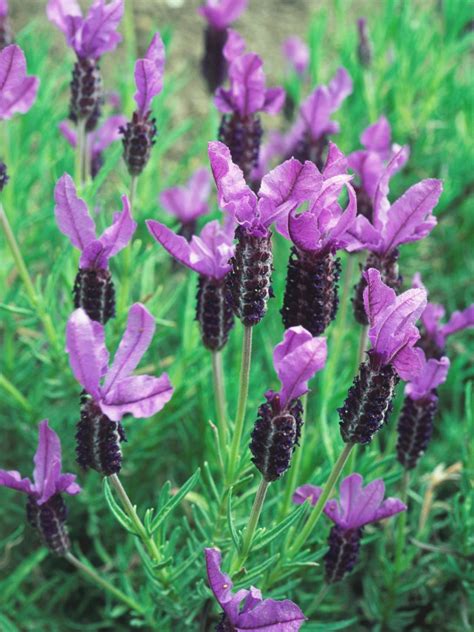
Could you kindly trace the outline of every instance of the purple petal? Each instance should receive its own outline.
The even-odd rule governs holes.
[[[474,327],[474,303],[463,311],[457,311],[452,314],[447,324],[444,325],[441,329],[441,334],[444,338],[464,329]]]
[[[104,231],[98,240],[102,245],[105,250],[107,250],[109,258],[113,256],[128,245],[137,227],[137,223],[132,219],[130,204],[128,198],[125,194],[122,198],[122,212],[118,212],[114,214],[112,225]]]
[[[21,474],[17,471],[12,470],[8,471],[0,469],[0,486],[2,486],[19,491],[29,494],[34,494],[35,489],[29,478],[21,478]]]
[[[154,220],[146,220],[146,225],[150,233],[157,242],[161,245],[178,261],[189,268],[199,272],[199,269],[192,265],[190,260],[191,250],[190,244],[184,237],[177,235],[171,230],[159,222]]]
[[[26,113],[31,107],[36,98],[39,85],[39,79],[34,76],[26,76],[26,60],[22,49],[16,45],[9,45],[0,52],[0,119],[9,119],[16,113]]]
[[[56,493],[66,493],[70,495],[75,495],[79,494],[82,490],[80,486],[75,482],[76,478],[76,475],[68,473],[66,474],[61,474],[57,480],[56,487]]]
[[[103,399],[99,402],[102,412],[114,421],[119,421],[127,412],[136,418],[148,418],[159,412],[172,397],[173,389],[167,374],[164,374],[158,378],[146,375],[127,377],[115,383],[107,392]]]
[[[58,126],[61,133],[67,141],[71,146],[71,147],[75,148],[77,144],[77,136],[76,131],[72,127],[67,121],[61,121]]]
[[[348,230],[346,235],[347,239],[346,248],[347,252],[355,252],[363,249],[367,249],[376,252],[382,242],[382,238],[380,232],[362,215],[358,215],[354,222]]]
[[[300,111],[301,117],[305,122],[307,127],[310,131],[312,139],[316,141],[323,135],[327,133],[330,123],[330,115],[332,111],[332,104],[330,95],[326,86],[319,86],[307,97],[301,106]]]
[[[57,493],[56,486],[61,473],[61,444],[58,436],[53,430],[49,428],[48,420],[42,420],[39,425],[39,432],[38,447],[34,459],[35,466],[34,471],[34,483],[35,491],[38,496],[37,501],[39,505],[44,503]]]
[[[263,601],[262,594],[260,590],[252,586],[251,586],[248,594],[244,601],[241,612],[246,612],[254,608]]]
[[[217,601],[228,617],[231,624],[235,624],[239,614],[239,605],[250,592],[246,590],[240,590],[234,594],[232,592],[233,584],[231,578],[221,571],[221,552],[215,548],[205,548],[205,556],[208,580],[209,585]]]
[[[309,252],[316,251],[320,245],[321,241],[321,232],[316,221],[313,213],[307,212],[299,214],[292,212],[288,218],[288,233],[289,237],[300,250]]]
[[[310,53],[309,48],[305,42],[300,38],[296,36],[291,36],[284,41],[282,46],[283,54],[294,69],[297,74],[304,75],[308,67],[310,58]]]
[[[340,502],[344,523],[344,527],[348,529],[356,529],[375,520],[376,513],[384,497],[385,487],[383,480],[379,479],[373,481],[364,488],[362,484],[364,479],[358,474],[352,474],[344,479],[340,486]]]
[[[353,82],[348,72],[344,67],[340,67],[337,71],[335,76],[328,85],[328,89],[331,101],[331,110],[332,112],[338,109],[342,103],[353,91]]]
[[[262,601],[251,610],[241,613],[235,623],[237,632],[249,631],[260,632],[297,632],[301,627],[306,619],[302,611],[296,604],[289,600],[278,601],[271,599],[266,599]]]
[[[417,329],[416,334],[405,344],[398,349],[393,355],[390,361],[402,380],[411,381],[417,378],[423,368],[423,351],[419,348],[413,346],[416,342],[419,336]]]
[[[419,240],[429,234],[436,224],[436,217],[430,213],[438,202],[442,189],[442,181],[433,179],[428,179],[420,182],[411,187],[391,206],[384,232],[384,252],[389,252],[401,244]]]
[[[237,57],[243,54],[246,47],[246,43],[244,39],[238,32],[234,30],[229,28],[227,31],[227,39],[223,49],[223,54],[226,60],[230,63]]]
[[[106,375],[102,391],[105,398],[114,385],[128,377],[138,364],[151,343],[155,328],[155,319],[147,309],[140,303],[136,303],[129,309],[127,322],[127,326],[115,355],[112,365]]]
[[[155,33],[144,59],[137,60],[135,67],[135,79],[137,90],[134,97],[139,111],[144,116],[149,109],[152,100],[156,95],[160,93],[163,87],[163,77],[165,62],[165,48],[159,33]]]
[[[49,0],[46,9],[48,19],[60,30],[67,36],[69,32],[67,20],[67,16],[80,17],[83,15],[79,3],[75,0]]]
[[[9,11],[8,0],[0,0],[0,17],[1,17],[5,18],[8,15]]]
[[[79,55],[85,57],[99,58],[106,52],[114,50],[123,37],[116,31],[123,16],[124,6],[123,0],[114,0],[106,4],[104,0],[96,0],[89,10],[81,28],[80,46],[75,48]]]
[[[405,394],[414,400],[418,400],[430,397],[433,390],[446,380],[450,365],[449,359],[445,356],[439,360],[432,358],[427,361],[424,359],[423,367],[419,375],[405,386]]]
[[[362,134],[360,140],[362,145],[367,149],[379,152],[383,155],[390,151],[391,141],[391,128],[389,123],[385,116],[381,116],[374,124],[366,128]]]
[[[394,290],[386,285],[382,280],[380,271],[374,268],[370,268],[364,275],[367,282],[367,286],[363,295],[365,311],[369,320],[371,326],[375,325],[378,317],[386,308],[395,303],[396,299],[396,294]]]
[[[125,125],[127,121],[126,117],[122,115],[113,115],[108,118],[97,130],[94,134],[93,139],[93,151],[96,156],[101,153],[114,142],[121,139],[120,127]]]
[[[68,321],[66,331],[66,351],[69,355],[70,364],[75,378],[94,399],[99,399],[100,395],[99,384],[103,374],[104,362],[104,352],[103,337],[98,335],[98,324],[93,322],[82,309],[77,309],[71,315]]]
[[[265,85],[265,77],[262,59],[256,53],[247,53],[234,59],[229,68],[229,78],[231,86],[231,92],[232,106],[243,118],[262,109],[265,101],[266,90]]]
[[[303,327],[299,326],[290,328],[285,332],[283,341],[275,347],[273,357],[275,369],[282,385],[280,393],[280,401],[283,406],[308,391],[308,382],[316,372],[324,367],[327,355],[326,337],[314,337]]]
[[[76,189],[73,180],[68,174],[64,174],[57,182],[54,192],[54,197],[56,204],[54,210],[55,215],[58,226],[61,232],[69,237],[72,244],[80,250],[84,250],[87,245],[96,239],[95,224],[93,220],[89,215],[87,207],[84,201],[77,196]]]
[[[207,169],[203,167],[196,170],[185,186],[172,187],[165,190],[160,194],[160,201],[165,210],[176,217],[184,224],[194,220],[208,212],[208,199],[210,194],[211,186],[210,174]]]
[[[324,179],[328,179],[335,176],[345,174],[347,171],[348,163],[348,159],[339,149],[336,144],[330,141],[325,165],[322,172]]]
[[[218,221],[215,220],[206,224],[199,236],[193,236],[190,245],[190,265],[202,275],[222,280],[232,267],[229,261],[234,253],[233,239],[229,235],[227,231],[221,227]]]
[[[265,93],[264,102],[261,108],[263,111],[274,116],[280,112],[284,105],[286,97],[286,92],[283,88],[278,86],[266,89]]]
[[[247,5],[247,0],[206,0],[205,4],[197,9],[200,15],[206,19],[210,25],[219,30],[225,30],[232,22],[236,20],[245,9]]]
[[[374,522],[390,517],[399,513],[407,510],[407,506],[403,502],[397,498],[390,497],[385,500],[377,510],[375,514],[373,522]]]
[[[305,485],[298,487],[295,491],[292,497],[292,502],[295,504],[303,504],[309,497],[312,507],[316,504],[322,492],[322,488],[309,484],[305,484]]]
[[[432,338],[437,339],[440,337],[441,346],[444,346],[444,336],[441,335],[442,328],[440,324],[441,319],[445,316],[445,308],[441,305],[432,303],[428,303],[421,317],[422,324],[426,331]]]
[[[373,206],[373,222],[374,226],[381,229],[388,221],[387,213],[390,208],[390,203],[388,199],[389,187],[391,177],[402,168],[408,159],[409,155],[409,148],[406,146],[400,148],[398,152],[394,154],[390,161],[385,168],[381,175],[375,192]]]

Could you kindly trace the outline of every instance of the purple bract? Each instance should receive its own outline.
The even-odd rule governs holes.
[[[76,477],[74,474],[62,474],[61,447],[59,436],[48,426],[48,420],[45,419],[39,423],[38,447],[34,459],[35,466],[33,476],[33,482],[28,478],[21,478],[21,474],[16,471],[0,470],[0,485],[23,492],[33,497],[37,505],[43,505],[51,498],[57,494],[64,492],[71,495],[76,495],[82,490],[75,481]]]
[[[405,395],[416,401],[421,400],[431,400],[436,399],[435,389],[446,380],[450,365],[449,359],[445,356],[440,359],[431,358],[427,361],[423,354],[422,367],[420,373],[408,382],[405,387]]]
[[[223,624],[231,627],[225,627],[221,629],[230,629],[240,632],[248,631],[253,632],[298,632],[306,618],[299,607],[289,600],[278,601],[271,599],[262,599],[261,591],[251,586],[250,590],[242,589],[234,593],[232,592],[233,584],[231,578],[221,571],[221,554],[219,550],[214,548],[206,548],[205,553],[208,581],[210,587],[217,601],[224,612]]]
[[[211,189],[211,184],[210,175],[207,169],[203,167],[196,170],[184,186],[176,186],[163,190],[160,196],[160,202],[166,212],[175,217],[183,224],[186,224],[194,221],[199,217],[209,212],[208,201]]]
[[[210,26],[211,26],[218,30],[224,30],[234,21],[238,18],[245,9],[247,5],[247,0],[206,0],[204,4],[198,8],[199,14],[206,19]]]
[[[165,62],[165,49],[159,33],[156,33],[152,39],[144,58],[136,60],[134,73],[137,90],[134,97],[139,115],[143,118],[150,109],[152,99],[162,91],[163,85],[163,78]]]
[[[310,53],[309,48],[303,40],[297,36],[291,36],[284,41],[282,48],[283,54],[291,66],[299,76],[304,75],[308,67],[310,58]]]
[[[122,212],[114,214],[112,225],[104,231],[100,237],[96,238],[96,230],[94,221],[89,214],[85,202],[77,196],[76,190],[73,180],[68,174],[64,174],[57,182],[54,194],[56,204],[54,210],[58,226],[62,233],[68,237],[73,245],[81,251],[80,268],[108,269],[108,260],[128,244],[137,226],[131,215],[130,206],[127,196],[122,196]]]
[[[149,417],[160,411],[171,398],[173,391],[168,375],[164,373],[158,378],[147,375],[135,376],[131,375],[151,343],[155,328],[154,318],[142,304],[136,303],[129,309],[127,326],[115,355],[112,365],[108,367],[108,353],[105,343],[103,326],[89,318],[82,309],[75,310],[68,320],[66,335],[67,350],[73,374],[77,380],[98,405],[103,413],[113,421],[120,421],[125,414],[129,413],[136,418],[144,418]]]
[[[26,73],[26,60],[22,49],[18,46],[14,44],[3,49],[0,53],[0,120],[5,120],[9,119],[16,113],[26,113],[32,106],[36,98],[39,85],[39,79],[34,76],[28,76]]]

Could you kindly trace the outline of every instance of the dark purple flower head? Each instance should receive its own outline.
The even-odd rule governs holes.
[[[383,479],[376,479],[363,488],[363,479],[360,474],[354,473],[344,479],[340,485],[340,501],[333,499],[326,502],[324,512],[335,524],[345,530],[353,530],[389,517],[406,510],[406,505],[399,499],[390,497],[384,500],[385,487]],[[311,485],[304,485],[296,490],[292,501],[297,504],[302,504],[307,498],[311,498],[311,504],[315,505],[322,492],[322,488]]]
[[[334,252],[338,249],[344,248],[352,240],[349,230],[354,222],[357,214],[357,202],[355,192],[349,182],[350,176],[340,173],[337,165],[344,164],[344,156],[331,142],[328,157],[328,161],[319,182],[315,183],[314,194],[310,202],[308,210],[298,215],[295,210],[289,214],[287,233],[280,231],[287,237],[291,239],[298,249],[305,252],[322,253]],[[349,198],[347,208],[343,211],[337,200],[344,185],[347,190]],[[333,171],[336,175],[328,176]]]
[[[130,206],[127,196],[122,196],[122,212],[114,214],[112,225],[104,231],[100,237],[96,238],[96,229],[94,221],[89,214],[85,202],[77,196],[76,190],[73,180],[68,174],[64,174],[57,182],[54,194],[56,204],[54,211],[59,230],[68,237],[73,245],[81,251],[80,268],[108,269],[108,260],[128,244],[137,226],[131,215]]]
[[[277,393],[270,392],[269,399],[278,397],[282,410],[295,399],[300,397],[308,391],[308,382],[316,373],[324,368],[327,356],[327,345],[325,337],[313,337],[307,330],[300,326],[296,326],[286,330],[282,341],[275,346],[273,356],[274,367],[281,383],[281,390]]]
[[[45,419],[39,423],[38,447],[34,459],[35,468],[33,474],[33,482],[28,478],[21,478],[20,472],[0,470],[0,485],[23,492],[34,498],[37,505],[42,505],[57,494],[64,492],[71,495],[76,495],[82,490],[75,481],[76,477],[74,474],[62,474],[61,447],[59,436],[48,426],[48,420]]]
[[[371,66],[373,53],[372,50],[372,45],[369,37],[366,18],[362,17],[357,20],[358,36],[359,39],[357,53],[358,51],[358,57],[360,62],[363,66],[367,67]]]
[[[146,220],[147,228],[156,241],[160,244],[178,261],[192,270],[203,276],[216,279],[223,279],[231,268],[230,259],[234,255],[233,234],[233,225],[222,228],[217,220],[211,221],[204,227],[199,236],[193,235],[190,242],[183,237],[175,233],[160,222],[153,220]]]
[[[360,138],[364,150],[358,150],[348,155],[348,166],[355,171],[359,178],[363,190],[373,202],[378,184],[389,160],[400,151],[401,147],[391,142],[391,127],[385,116],[381,116],[376,122],[365,129]],[[403,147],[404,151],[400,154],[399,159],[393,165],[390,177],[402,168],[408,159],[409,155],[409,147]]]
[[[305,74],[309,64],[310,56],[309,48],[305,42],[297,36],[291,36],[284,41],[282,48],[283,54],[291,66],[298,75],[302,76]]]
[[[219,550],[214,548],[206,548],[205,553],[208,581],[210,587],[217,601],[224,612],[224,620],[228,627],[221,628],[242,632],[246,631],[253,632],[296,632],[300,629],[306,618],[299,607],[289,600],[278,601],[271,599],[263,599],[260,591],[252,586],[250,590],[242,589],[232,593],[233,584],[231,578],[221,571],[221,554]]]
[[[151,106],[152,99],[162,91],[163,85],[163,78],[165,62],[165,49],[159,33],[156,33],[152,39],[144,58],[136,60],[134,73],[137,90],[134,96],[138,112],[141,117],[145,117]]]
[[[385,168],[378,182],[373,201],[373,215],[372,222],[362,215],[358,216],[351,230],[353,237],[352,243],[348,246],[348,250],[355,251],[366,249],[384,258],[399,246],[406,243],[417,241],[427,236],[438,222],[432,212],[438,201],[442,191],[442,181],[435,179],[425,179],[412,186],[399,198],[391,205],[388,199],[390,177],[406,162],[408,147],[402,147],[393,157]]]
[[[238,19],[238,18],[245,9],[247,5],[247,0],[206,0],[204,4],[198,8],[199,14],[206,19],[210,26],[211,26],[218,30],[224,30],[233,22]]]
[[[66,348],[73,373],[76,379],[99,406],[104,415],[113,421],[120,421],[125,414],[129,413],[136,418],[144,418],[149,417],[160,411],[171,398],[173,391],[168,375],[164,373],[158,378],[147,375],[135,376],[131,375],[151,343],[155,328],[154,318],[142,304],[136,303],[129,309],[127,326],[111,366],[108,366],[109,356],[105,343],[103,326],[99,323],[92,321],[82,309],[75,310],[68,320],[66,334]]]
[[[209,171],[206,168],[202,167],[196,170],[184,186],[175,186],[164,190],[160,195],[160,202],[166,212],[175,217],[183,224],[192,222],[209,212],[208,201],[211,189],[211,183]]]
[[[445,347],[447,337],[465,329],[474,327],[474,304],[473,304],[461,311],[456,311],[452,314],[447,323],[441,325],[441,321],[445,315],[445,309],[442,305],[433,303],[428,303],[421,316],[424,332],[430,341],[442,352]],[[417,288],[426,289],[422,282],[420,274],[418,272],[413,279],[413,287]]]
[[[19,46],[13,44],[3,49],[0,53],[0,120],[5,120],[9,119],[16,113],[26,113],[32,106],[36,98],[39,85],[39,79],[34,76],[27,76],[26,71],[26,60],[23,51]]]
[[[380,272],[372,267],[364,274],[368,285],[364,291],[364,304],[369,323],[369,330],[368,334],[372,347],[369,353],[375,364],[379,366],[392,365],[402,379],[410,380],[419,373],[422,367],[423,352],[414,346],[421,336],[415,324],[426,307],[427,299],[426,291],[419,289],[411,289],[397,296],[393,290],[383,283]]]
[[[257,196],[246,183],[240,168],[232,162],[229,149],[222,143],[215,141],[209,143],[208,151],[212,172],[217,186],[219,206],[249,233],[255,236],[266,236],[269,228],[275,222],[287,222],[288,214],[305,201],[309,200],[322,176],[314,164],[308,161],[303,164],[295,159],[287,160],[264,176]]]
[[[46,10],[48,19],[65,35],[67,44],[73,49],[79,58],[83,59],[87,58],[98,59],[105,53],[115,49],[123,37],[116,31],[122,18],[124,9],[124,0],[118,0],[94,0],[86,16],[83,16],[79,3],[75,0],[49,0]]]
[[[106,119],[102,125],[89,134],[88,141],[90,147],[92,164],[100,158],[103,152],[114,142],[121,139],[120,127],[126,124],[127,120],[125,116],[121,115],[114,115]],[[77,144],[77,136],[76,132],[67,121],[62,121],[59,125],[59,129],[62,134],[70,145],[75,148]]]
[[[261,111],[271,114],[277,114],[283,106],[285,98],[285,91],[280,87],[266,89],[266,80],[263,68],[263,62],[259,55],[252,53],[244,53],[245,42],[239,34],[230,30],[227,42],[224,48],[224,54],[229,63],[228,73],[230,82],[230,89],[218,88],[215,97],[215,105],[221,113],[235,113],[243,118]]]
[[[421,400],[431,400],[436,399],[435,389],[446,380],[450,365],[449,357],[443,356],[440,360],[432,358],[427,361],[423,353],[422,368],[420,373],[409,381],[405,387],[405,395],[416,401]]]

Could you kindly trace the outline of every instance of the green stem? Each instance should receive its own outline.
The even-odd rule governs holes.
[[[161,557],[156,544],[152,536],[149,536],[142,522],[139,517],[135,508],[125,490],[120,480],[116,474],[109,475],[109,480],[115,489],[119,497],[125,511],[131,520],[137,534],[142,541],[151,559],[155,562],[159,562]]]
[[[311,615],[316,612],[329,591],[331,586],[330,584],[325,583],[319,592],[314,599],[310,604],[309,607],[305,608],[305,612],[307,615]]]
[[[53,348],[58,349],[56,331],[50,317],[46,312],[38,295],[37,294],[31,278],[23,258],[22,254],[2,205],[0,203],[0,221],[6,240],[11,252],[17,269],[24,286],[32,307],[37,311],[39,317],[42,322]]]
[[[119,311],[122,312],[126,309],[128,301],[130,289],[130,276],[132,264],[132,246],[133,242],[132,240],[124,250],[123,257],[123,277],[121,285],[121,289]],[[129,199],[131,213],[133,214],[135,198],[136,198],[138,180],[138,176],[132,176],[130,184]]]
[[[252,543],[269,486],[269,482],[262,478],[257,491],[249,518],[244,534],[242,544],[242,550],[232,565],[231,570],[231,574],[233,574],[242,567],[246,560],[251,549]]]
[[[144,608],[133,599],[114,586],[98,574],[96,570],[82,562],[71,553],[70,552],[63,556],[85,576],[94,583],[108,592],[124,603],[131,609],[141,614],[145,614]]]
[[[365,356],[368,344],[368,324],[362,327],[360,334],[358,357],[357,367],[365,360]]]
[[[213,382],[216,408],[219,443],[222,457],[224,459],[226,453],[228,436],[226,396],[225,391],[224,376],[221,351],[214,351],[212,354],[212,362]]]
[[[81,186],[85,183],[84,174],[84,153],[86,149],[86,119],[80,119],[77,124],[77,135],[75,165],[75,177],[76,185],[81,185]]]
[[[301,400],[303,408],[303,414],[302,418],[303,424],[301,431],[299,445],[293,457],[287,480],[282,504],[278,520],[281,521],[287,514],[290,508],[292,496],[297,486],[301,468],[303,449],[305,434],[307,411],[307,394],[305,394]]]
[[[401,574],[403,563],[403,555],[405,547],[406,537],[407,511],[403,511],[398,517],[397,526],[394,571],[396,579]],[[403,475],[400,493],[400,499],[407,505],[410,475],[408,470],[405,470]]]
[[[295,540],[293,546],[289,548],[292,555],[298,552],[306,542],[322,513],[327,500],[331,494],[349,456],[354,445],[351,443],[347,443],[333,467],[333,468],[320,496],[300,534]]]
[[[244,329],[240,375],[239,386],[239,394],[238,405],[233,436],[232,441],[228,466],[228,483],[232,484],[235,473],[243,430],[247,403],[250,371],[252,347],[252,327],[246,326]]]

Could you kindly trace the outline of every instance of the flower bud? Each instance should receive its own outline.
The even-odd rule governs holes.
[[[348,529],[344,529],[336,524],[332,528],[328,539],[329,549],[324,557],[325,569],[325,579],[327,583],[331,584],[342,580],[346,574],[352,570],[356,563],[358,558],[362,533],[362,528]]]
[[[415,400],[408,396],[405,399],[397,427],[398,437],[396,449],[397,451],[397,460],[407,469],[411,469],[415,468],[420,458],[426,450],[432,435],[434,418],[436,414],[438,406],[438,398],[435,396],[431,398]]]
[[[49,498],[44,504],[38,504],[36,499],[32,496],[28,497],[26,509],[28,523],[39,531],[41,538],[44,543],[51,551],[57,555],[65,555],[70,549],[70,542],[66,526],[67,508],[60,493]]]
[[[126,127],[121,127],[120,130],[123,136],[124,160],[131,176],[136,176],[140,175],[147,164],[151,153],[151,149],[155,142],[155,138],[157,131],[155,118],[151,118],[151,113],[149,110],[144,117],[135,111],[132,117],[132,121],[127,123]]]
[[[259,116],[255,114],[250,114],[242,117],[239,113],[235,112],[232,114],[224,114],[220,123],[218,139],[226,145],[229,149],[232,157],[232,161],[239,166],[243,173],[246,181],[249,182],[253,169],[258,166],[260,147],[263,132]]]
[[[90,318],[104,325],[109,319],[115,317],[115,290],[109,269],[96,268],[81,268],[77,273],[73,289],[74,307],[83,309]]]
[[[227,292],[225,284],[225,279],[217,280],[207,276],[200,275],[198,281],[198,286],[196,312],[196,319],[200,324],[201,335],[204,346],[212,351],[218,351],[224,347],[228,339],[229,333],[233,326],[234,322],[233,313],[226,296]]]
[[[72,80],[70,86],[71,90],[70,111],[69,118],[76,123],[81,120],[86,119],[86,129],[89,133],[94,130],[100,116],[100,109],[103,101],[102,88],[102,81],[98,61],[91,58],[78,58],[73,69]]]

